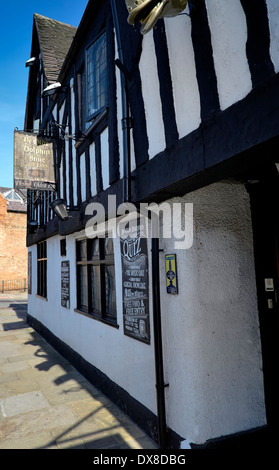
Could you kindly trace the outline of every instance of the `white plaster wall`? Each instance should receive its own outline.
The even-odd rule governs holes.
[[[86,168],[85,153],[83,152],[80,156],[80,171],[81,189],[81,200],[82,202],[86,200]]]
[[[119,166],[120,178],[123,178],[123,138],[122,121],[123,117],[122,106],[121,81],[121,73],[118,67],[115,67],[116,75],[116,92],[117,114],[117,128],[118,134],[119,156]],[[132,136],[132,129],[131,132],[131,146],[130,150],[131,154],[131,163],[130,161],[131,168],[131,172],[136,168],[135,157],[134,144]],[[116,38],[115,39],[115,59],[119,58],[117,47]]]
[[[89,149],[90,167],[91,191],[91,196],[93,196],[97,194],[96,177],[96,165],[95,146],[95,142],[94,142],[90,145]]]
[[[153,334],[151,340],[151,345],[147,345],[124,335],[123,331],[122,308],[122,272],[121,265],[120,244],[117,238],[114,243],[115,253],[116,287],[117,299],[117,321],[120,329],[112,327],[73,311],[76,307],[76,282],[75,245],[76,239],[84,237],[84,231],[66,237],[67,247],[67,257],[60,257],[60,237],[56,236],[47,241],[48,270],[47,274],[48,286],[48,301],[44,300],[36,296],[36,261],[37,257],[36,246],[31,247],[32,255],[32,276],[33,286],[32,295],[29,295],[29,314],[36,318],[58,337],[105,374],[114,382],[126,390],[132,396],[156,414],[156,399],[155,376]],[[61,307],[61,260],[70,260],[70,309]],[[152,289],[150,284],[150,310],[152,303]],[[150,327],[153,332],[152,314],[150,312]]]
[[[61,159],[60,170],[60,194],[61,198],[64,198],[64,188],[63,184],[64,174],[64,166],[63,159]]]
[[[161,281],[161,296],[165,369],[165,379],[169,386],[166,390],[166,408],[168,425],[187,440],[196,443],[202,443],[211,438],[257,427],[265,424],[265,411],[258,317],[249,198],[244,186],[230,182],[223,182],[201,189],[173,202],[193,202],[194,214],[194,228],[193,247],[187,250],[175,250],[172,240],[161,240],[161,247],[165,250],[161,257],[161,280],[165,279],[164,255],[168,253],[177,253],[177,261],[179,295],[167,295],[165,284]]]
[[[246,53],[247,31],[246,18],[240,0],[206,0],[206,4],[212,43],[214,63],[221,110],[224,110],[248,95],[252,89],[252,82]],[[194,130],[200,125],[200,101],[191,33],[191,20],[186,14],[172,18],[165,18],[165,24],[170,64],[176,120],[180,139]],[[143,49],[140,61],[140,69],[149,143],[149,153],[150,159],[165,148],[165,138],[156,57],[152,32],[151,32],[143,37]],[[279,53],[278,38],[279,32],[278,7],[276,0],[267,0],[270,16],[270,24],[272,33],[271,42],[271,54],[276,67],[279,67]]]
[[[108,128],[106,128],[101,134],[101,160],[102,174],[103,186],[103,190],[107,189],[109,186],[109,151],[108,132]]]
[[[267,7],[268,11],[269,22],[270,32],[270,51],[271,59],[273,62],[276,72],[279,72],[279,4],[278,0],[266,0]]]
[[[71,204],[70,203],[70,197],[69,190],[70,190],[69,186],[70,182],[69,171],[70,162],[69,161],[69,148],[71,144],[69,140],[65,142],[65,160],[66,172],[64,168],[64,178],[66,178],[66,196],[65,194],[67,205]]]
[[[166,32],[171,74],[173,87],[173,92],[175,109],[177,125],[180,139],[198,127],[201,121],[200,114],[200,98],[197,81],[196,69],[191,34],[191,19],[186,15],[182,15],[175,18],[165,18],[165,24]]]
[[[139,66],[141,76],[143,97],[146,117],[147,132],[149,143],[149,159],[153,158],[158,153],[165,149],[166,145],[164,126],[162,115],[162,106],[159,87],[159,81],[157,67],[157,62],[153,37],[152,33],[143,36],[142,53]]]
[[[65,176],[63,159],[61,159],[60,170],[60,196],[65,199],[66,195],[64,195],[64,188],[63,183]],[[58,112],[58,123],[61,124],[62,124],[65,107],[65,100],[64,100]],[[59,132],[60,134],[60,129]]]
[[[161,239],[160,246],[164,251],[161,255],[161,300],[165,381],[170,385],[165,389],[167,425],[189,442],[202,443],[209,439],[265,425],[265,413],[260,341],[249,198],[244,186],[230,181],[225,181],[199,190],[182,198],[176,198],[168,202],[181,202],[194,203],[194,228],[193,245],[188,243],[189,249],[175,250],[174,239]],[[48,268],[48,301],[36,297],[36,246],[30,248],[33,253],[33,292],[29,299],[29,313],[49,328],[53,333],[149,409],[156,413],[156,403],[151,274],[150,279],[150,313],[151,345],[146,345],[124,335],[122,316],[122,274],[119,239],[114,240],[115,257],[118,329],[114,328],[75,312],[76,296],[75,240],[84,236],[84,231],[67,236],[67,258],[60,258],[60,240],[58,236],[47,240]],[[177,253],[179,295],[166,294],[164,256],[168,253]],[[70,259],[70,310],[60,306],[60,290],[61,260]],[[151,273],[151,259],[149,263]]]
[[[206,0],[206,4],[208,13],[208,17],[211,34],[213,53],[221,110],[226,109],[234,103],[244,98],[252,89],[252,82],[246,54],[247,28],[245,15],[240,0],[231,0],[227,1],[221,0]]]
[[[77,200],[78,202],[77,195],[77,175],[76,160],[77,156],[76,155],[76,149],[74,148],[74,144],[71,145],[73,145],[72,154],[73,164],[72,162],[73,168],[73,202],[74,206],[77,206]]]
[[[119,156],[119,162],[120,178],[124,177],[123,176],[123,151],[122,122],[123,114],[122,116],[121,89],[121,74],[120,70],[116,67],[116,92],[117,114],[117,128],[118,134]],[[116,54],[116,58],[118,58],[117,56]]]
[[[76,143],[74,139],[70,139],[70,144],[68,144],[72,146],[72,175],[73,197],[73,203],[76,207],[77,203],[77,181],[76,160],[76,154],[75,143]],[[71,96],[71,118],[72,134],[75,135],[76,131],[75,110],[75,102],[74,83],[74,78],[72,78],[70,82]]]

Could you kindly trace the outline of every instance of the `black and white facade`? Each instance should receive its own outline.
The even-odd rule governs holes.
[[[181,15],[159,21],[154,29],[143,36],[127,22],[126,1],[90,0],[62,65],[53,80],[48,80],[42,42],[33,31],[32,47],[41,62],[30,69],[25,128],[54,138],[56,142],[56,193],[29,191],[28,220],[38,220],[38,229],[28,228],[27,240],[32,268],[32,291],[29,295],[29,321],[61,351],[71,357],[75,365],[153,436],[157,440],[158,396],[156,392],[157,366],[155,313],[159,282],[164,380],[163,394],[168,445],[178,448],[202,446],[211,441],[257,430],[272,430],[278,418],[278,387],[276,379],[278,315],[279,245],[277,146],[279,131],[279,3],[275,0],[229,0],[193,0]],[[145,254],[144,326],[141,331],[146,340],[140,337],[140,320],[125,317],[124,282],[123,243],[119,236],[112,237],[109,229],[118,219],[109,204],[113,200],[117,209],[122,202],[167,204],[173,210],[179,204],[187,208],[180,242],[188,229],[184,245],[177,244],[178,237],[164,237],[161,229],[156,254],[149,236],[142,249]],[[102,205],[109,222],[101,238],[89,238],[87,229],[93,216],[92,203]],[[169,294],[166,288],[166,258],[167,254],[176,254],[177,295]],[[70,218],[60,222],[48,204],[58,196],[66,201]],[[53,82],[60,82],[59,90],[50,97],[43,96],[43,90]],[[142,281],[133,264],[134,278],[130,282]],[[159,270],[155,279],[154,265],[156,256]],[[131,303],[130,317],[136,314]]]

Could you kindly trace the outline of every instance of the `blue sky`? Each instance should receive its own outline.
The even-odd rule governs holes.
[[[24,119],[28,77],[28,73],[29,69],[25,67],[25,63],[30,57],[32,33],[33,13],[37,13],[75,26],[78,26],[85,10],[88,0],[46,0],[42,1],[34,0],[27,0],[27,2],[20,0],[9,0],[1,4],[0,52],[0,187],[13,187],[13,136],[15,127],[22,130],[24,125]]]

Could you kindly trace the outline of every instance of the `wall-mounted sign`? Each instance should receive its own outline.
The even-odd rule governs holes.
[[[66,308],[70,308],[70,265],[69,261],[62,261],[61,264],[61,306]]]
[[[149,302],[148,269],[148,262],[147,239],[137,236],[134,238],[121,239],[122,276],[123,308],[123,314],[124,334],[145,343],[150,344]]]
[[[28,253],[28,294],[32,294],[32,253],[30,250]]]
[[[42,137],[40,137],[36,134],[14,130],[14,188],[21,189],[48,190],[55,191],[55,169],[54,171],[55,144],[53,140]]]
[[[176,255],[174,254],[168,254],[170,255],[165,255],[166,278],[166,283],[167,293],[170,294],[178,294],[178,287],[177,272],[176,259]]]
[[[274,282],[273,278],[265,278],[265,291],[267,292],[274,291]]]

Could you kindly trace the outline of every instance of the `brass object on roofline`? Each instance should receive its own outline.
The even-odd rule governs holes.
[[[134,24],[138,22],[142,23],[141,29],[141,33],[145,34],[151,30],[159,19],[165,17],[172,17],[176,16],[182,12],[187,6],[188,0],[160,0],[162,1],[154,0],[125,0],[128,11],[129,12],[128,21],[129,24]]]

